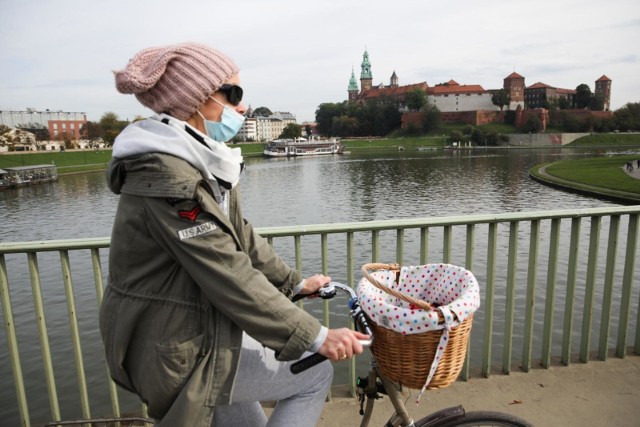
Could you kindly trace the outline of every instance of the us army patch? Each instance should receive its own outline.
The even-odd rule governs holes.
[[[180,240],[184,240],[200,236],[206,234],[210,233],[217,229],[217,226],[211,221],[196,226],[181,230],[176,231]]]

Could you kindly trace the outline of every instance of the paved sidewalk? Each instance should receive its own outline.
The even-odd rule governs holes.
[[[414,391],[406,406],[415,419],[441,408],[463,404],[467,410],[491,410],[509,413],[524,418],[538,427],[579,427],[602,426],[635,427],[640,425],[640,356],[631,354],[624,359],[611,357],[606,361],[591,361],[587,364],[573,363],[569,366],[553,366],[548,369],[535,369],[528,373],[514,372],[509,375],[496,373],[487,378],[473,378],[466,382],[458,382],[444,389],[426,392],[418,406],[414,402],[418,392]],[[349,397],[345,388],[334,389],[333,400],[326,404],[319,427],[359,426],[360,418],[357,399]],[[382,426],[393,410],[387,397],[376,402],[371,426]]]
[[[633,178],[640,179],[640,164],[637,159],[636,161],[631,162],[632,166],[632,170],[628,170],[626,166],[622,166],[623,171],[628,175]]]

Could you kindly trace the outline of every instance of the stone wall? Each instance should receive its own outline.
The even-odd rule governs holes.
[[[555,134],[512,134],[506,135],[510,138],[508,144],[514,146],[530,146],[534,147],[551,146],[560,146],[568,144],[581,137],[589,135],[589,133],[559,133]]]

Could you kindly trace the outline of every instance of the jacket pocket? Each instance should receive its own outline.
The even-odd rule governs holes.
[[[168,384],[173,384],[179,387],[184,385],[196,363],[204,340],[204,333],[184,342],[175,344],[157,344],[156,349],[158,372]]]
[[[143,376],[139,389],[141,398],[148,406],[149,414],[155,418],[162,418],[183,389],[198,362],[204,339],[204,333],[187,341],[174,344],[156,344],[154,357],[150,358],[151,365],[144,368],[148,374]]]

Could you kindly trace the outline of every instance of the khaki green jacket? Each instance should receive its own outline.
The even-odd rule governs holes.
[[[320,330],[320,322],[288,300],[292,289],[301,279],[298,273],[286,265],[242,217],[237,188],[228,193],[229,215],[225,215],[213,194],[221,195],[215,184],[205,181],[199,172],[183,160],[169,155],[152,153],[124,159],[113,159],[107,172],[110,189],[121,196],[113,228],[109,260],[109,278],[100,312],[100,327],[111,375],[119,385],[139,395],[148,406],[149,414],[169,426],[209,426],[215,405],[229,404],[237,369],[243,330],[278,353],[281,360],[296,360],[309,348]]]

